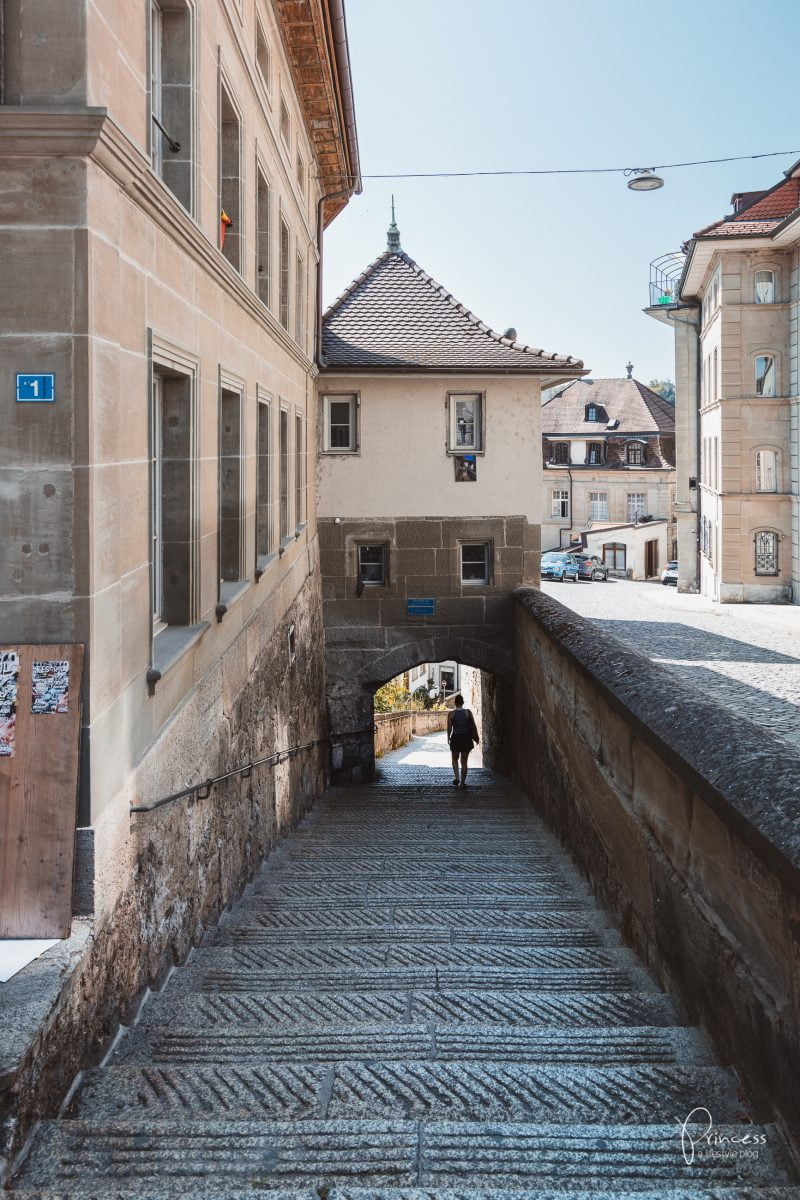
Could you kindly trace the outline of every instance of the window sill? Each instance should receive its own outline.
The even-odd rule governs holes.
[[[468,456],[485,457],[485,449],[476,449],[463,447],[458,449],[450,448],[447,449],[447,455],[450,457],[457,457]]]
[[[254,576],[255,582],[258,582],[267,571],[272,564],[278,560],[278,554],[273,552],[269,554],[258,556]]]
[[[320,451],[320,455],[327,457],[352,457],[360,455],[360,448],[357,447],[352,449],[341,448],[331,449],[324,449]]]
[[[287,535],[281,539],[278,552],[279,557],[283,556],[288,548],[295,543],[295,535]]]
[[[216,607],[217,620],[220,622],[230,607],[238,601],[251,585],[250,579],[231,581],[220,581],[219,602]]]
[[[307,528],[309,522],[305,521],[296,526],[294,536],[297,540],[301,535]]]
[[[198,642],[210,627],[210,622],[200,622],[189,626],[167,626],[154,637],[152,647],[152,664],[147,673],[147,682],[150,695],[154,695],[156,684],[180,659],[190,648]]]

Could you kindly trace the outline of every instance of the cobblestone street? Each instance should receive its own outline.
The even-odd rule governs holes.
[[[800,608],[796,606],[714,605],[703,597],[678,594],[674,588],[656,584],[609,579],[609,583],[544,583],[542,590],[581,615],[601,623],[608,632],[678,674],[686,682],[734,710],[740,718],[746,718],[800,747]]]

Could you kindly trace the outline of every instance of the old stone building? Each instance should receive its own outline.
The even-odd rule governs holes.
[[[0,124],[0,269],[2,276],[3,523],[0,616],[3,643],[82,643],[86,649],[78,826],[78,906],[95,919],[85,998],[92,1008],[77,1015],[71,1068],[121,997],[133,997],[173,955],[183,954],[205,918],[233,896],[275,837],[325,785],[327,756],[314,472],[314,338],[320,233],[358,186],[358,156],[342,0],[150,0],[136,3],[72,0],[32,5],[4,0]],[[196,792],[197,783],[278,753],[290,755]],[[190,794],[163,809],[133,813],[186,788]],[[34,394],[44,378],[53,397]]]
[[[542,543],[544,549],[566,547],[591,532],[591,553],[598,553],[611,568],[641,578],[655,575],[665,564],[665,556],[674,554],[673,511],[675,462],[674,407],[633,377],[631,367],[626,378],[604,379],[580,379],[546,397],[542,405],[543,492]],[[647,524],[653,536],[639,537],[639,525]]]
[[[721,602],[800,601],[800,383],[798,378],[800,279],[800,162],[768,191],[734,194],[731,214],[699,231],[686,244],[682,272],[674,287],[655,297],[647,313],[673,325],[676,338],[679,486],[686,486],[679,520],[679,588],[700,591]]]
[[[540,388],[583,373],[581,361],[529,347],[490,330],[401,250],[397,226],[391,224],[387,249],[354,282],[324,314],[318,414],[318,510],[325,623],[327,684],[331,717],[334,768],[341,776],[366,777],[372,772],[372,696],[377,686],[417,664],[450,660],[511,676],[511,592],[519,583],[539,581],[541,479],[537,472],[520,470],[520,464],[533,461],[540,445]]]

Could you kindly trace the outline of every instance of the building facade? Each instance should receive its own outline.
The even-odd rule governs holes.
[[[580,361],[534,349],[491,331],[403,252],[393,223],[387,249],[325,313],[319,386],[317,474],[327,673],[334,769],[343,777],[366,777],[372,772],[372,696],[377,686],[419,664],[450,660],[490,670],[511,670],[512,591],[518,584],[539,582],[541,479],[537,472],[520,472],[519,465],[539,452],[541,387],[583,373]]]
[[[85,647],[78,845],[79,908],[95,917],[95,982],[115,955],[118,994],[134,995],[165,955],[182,954],[207,914],[226,902],[276,835],[325,784],[327,758],[314,472],[314,338],[320,233],[358,186],[358,156],[341,0],[150,0],[140,3],[70,0],[44,6],[4,0],[0,121],[1,261],[3,278],[21,285],[4,289],[2,325],[4,537],[0,623],[3,643],[80,643]],[[131,813],[171,794],[284,749],[295,755],[280,765],[266,764],[157,811]],[[20,403],[9,384],[17,376],[51,379],[53,401]]]
[[[665,565],[664,557],[674,553],[673,507],[675,486],[675,421],[673,405],[632,377],[632,367],[626,379],[579,379],[545,397],[542,406],[542,474],[543,488],[542,549],[564,548],[579,542],[588,547],[586,535],[591,534],[591,548],[613,569],[641,579],[656,575]],[[653,536],[642,538],[639,526],[653,524]]]
[[[720,602],[800,602],[800,448],[798,354],[800,295],[800,164],[796,164],[768,191],[735,194],[732,214],[698,232],[685,246],[686,260],[673,303],[654,304],[647,312],[672,324],[676,332],[676,357],[690,361],[692,368],[676,378],[678,413],[684,412],[686,472],[697,498],[679,553],[679,587],[698,590]]]

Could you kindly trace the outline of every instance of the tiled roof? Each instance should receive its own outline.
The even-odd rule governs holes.
[[[696,232],[693,236],[697,238],[743,236],[757,236],[772,232],[780,222],[800,207],[800,177],[791,177],[781,181],[765,193],[757,193],[751,203],[743,207],[738,213],[722,219]]]
[[[583,372],[583,361],[529,347],[495,333],[422,270],[406,253],[386,251],[332,304],[323,317],[322,342],[323,369],[404,370],[441,370],[543,374]]]
[[[675,407],[636,379],[611,378],[574,381],[542,405],[542,431],[544,435],[563,434],[585,435],[594,434],[599,438],[612,435],[657,433],[672,434],[675,429]],[[591,403],[597,407],[600,419],[594,422],[585,421],[586,409]],[[616,419],[619,423],[611,430],[607,430],[607,423]]]

